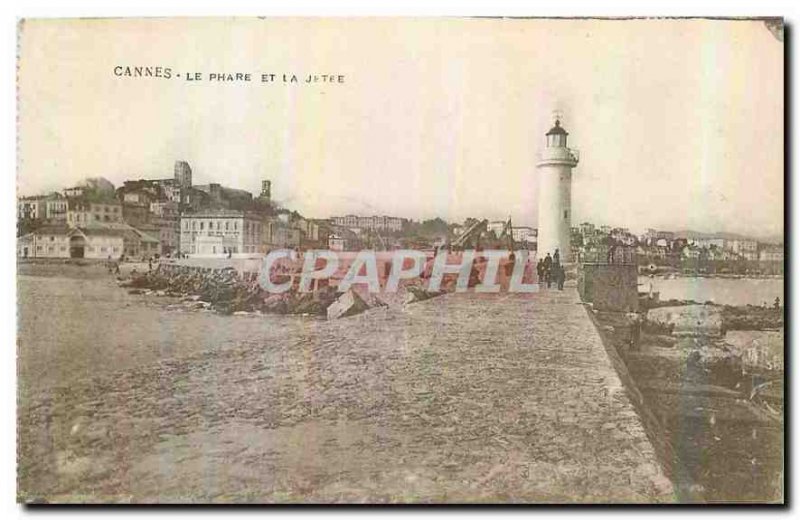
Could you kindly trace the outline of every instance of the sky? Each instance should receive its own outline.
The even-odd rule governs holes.
[[[784,189],[783,44],[759,21],[655,20],[407,19],[145,19],[25,20],[20,26],[18,74],[18,194],[30,195],[74,185],[86,177],[103,176],[119,186],[125,179],[170,177],[176,159],[190,162],[196,185],[211,182],[258,192],[262,179],[271,179],[273,199],[312,218],[354,213],[463,221],[466,217],[511,218],[515,225],[536,225],[538,199],[536,161],[556,111],[570,134],[569,145],[581,153],[572,184],[573,224],[586,221],[630,228],[735,232],[757,236],[783,235]],[[117,66],[171,68],[171,79],[116,76]],[[251,82],[207,81],[210,73],[251,73]],[[343,75],[343,83],[301,83],[308,74]],[[282,83],[282,74],[297,74],[299,83]],[[201,73],[203,81],[186,81],[185,73]],[[261,74],[276,74],[276,82],[261,83]]]

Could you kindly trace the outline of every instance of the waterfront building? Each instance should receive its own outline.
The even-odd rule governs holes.
[[[709,248],[714,247],[722,249],[726,247],[726,241],[724,238],[710,237],[698,237],[694,238],[690,238],[690,243],[695,246],[699,248]]]
[[[541,153],[537,164],[539,181],[538,244],[538,256],[543,257],[548,253],[553,254],[557,248],[563,261],[571,261],[571,189],[572,169],[577,166],[579,159],[577,152],[567,147],[568,134],[561,125],[560,120],[556,119],[554,126],[546,134],[546,147]]]
[[[756,240],[748,239],[731,239],[725,241],[724,247],[729,250],[742,256],[745,260],[754,261],[759,260],[758,243]]]
[[[784,250],[783,245],[764,245],[759,251],[759,255],[758,260],[764,262],[784,262]]]
[[[234,254],[252,254],[265,253],[269,245],[272,228],[265,223],[263,218],[259,215],[238,210],[224,209],[212,209],[191,213],[185,213],[181,215],[180,224],[180,251],[185,254],[199,256],[208,256]]]
[[[68,232],[71,230],[65,223],[57,224],[44,225],[31,232],[19,237],[17,241],[17,256],[21,258],[69,258],[70,256]]]
[[[102,224],[102,223],[76,227],[64,224],[43,226],[23,236],[18,239],[18,256],[22,258],[58,258],[119,259],[123,254],[130,259],[145,259],[159,252],[159,240],[151,235],[123,223]]]

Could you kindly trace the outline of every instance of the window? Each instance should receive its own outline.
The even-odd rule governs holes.
[[[200,229],[201,231],[204,230],[204,222],[201,221],[200,224]]]
[[[566,220],[568,217],[568,210],[564,210],[564,219]]]
[[[225,229],[226,231],[229,230],[229,222],[226,221],[225,224]]]
[[[55,238],[54,236],[50,236],[50,240],[52,243],[55,239]]]

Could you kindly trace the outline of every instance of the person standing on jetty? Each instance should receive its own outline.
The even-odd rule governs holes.
[[[551,272],[553,262],[552,258],[549,252],[548,252],[545,258],[543,263],[543,267],[546,285],[549,290],[551,283],[551,276],[552,270]]]
[[[563,290],[564,283],[565,279],[565,272],[560,262],[560,253],[558,248],[556,248],[553,256],[552,273],[552,277],[553,281],[556,285],[559,290]]]
[[[539,259],[537,263],[536,269],[537,273],[537,282],[540,286],[544,281],[544,269],[543,260]]]

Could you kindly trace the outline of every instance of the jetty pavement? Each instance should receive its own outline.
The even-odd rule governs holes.
[[[386,502],[645,503],[674,501],[672,484],[664,475],[647,435],[573,286],[564,291],[548,290],[533,294],[451,294],[398,308],[378,308],[350,318],[318,323],[291,336],[264,337],[242,347],[172,359],[87,380],[20,407],[20,499],[56,502]]]

